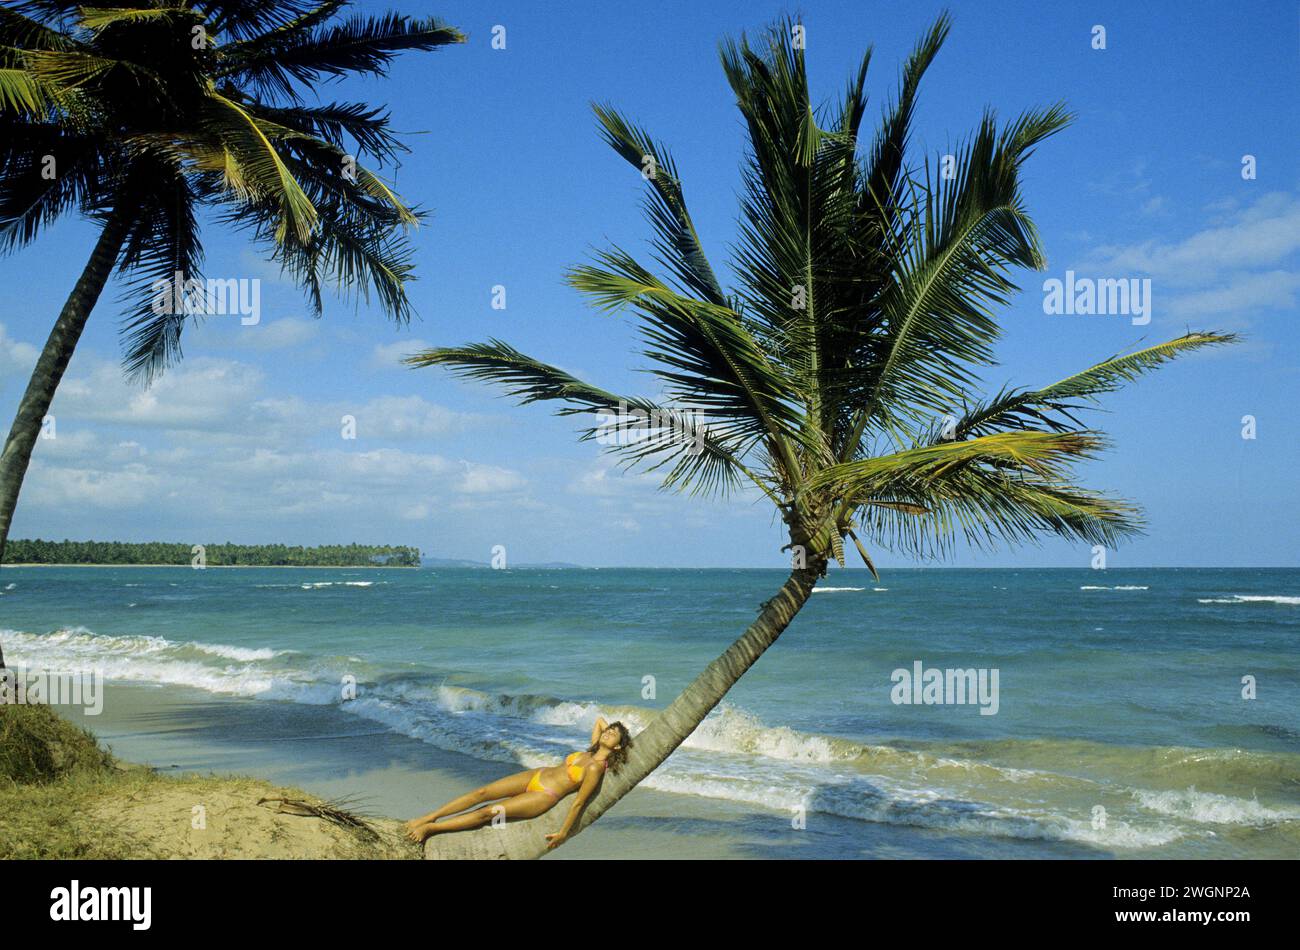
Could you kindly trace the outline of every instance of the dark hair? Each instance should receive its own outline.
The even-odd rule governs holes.
[[[617,729],[620,734],[620,742],[618,747],[610,751],[606,761],[607,769],[616,774],[626,762],[628,757],[628,751],[633,742],[630,732],[623,723],[617,721],[607,725],[607,728]],[[593,754],[600,748],[599,735],[596,741],[592,743],[588,751]]]

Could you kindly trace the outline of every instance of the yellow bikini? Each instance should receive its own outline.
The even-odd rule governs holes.
[[[575,764],[575,760],[581,756],[583,752],[574,752],[565,758],[565,765],[568,776],[573,783],[580,784],[585,774],[585,766]],[[532,776],[527,786],[527,791],[539,791],[550,795],[557,800],[562,796],[548,788],[541,782],[541,774],[543,770],[539,769]]]
[[[582,781],[585,771],[585,767],[580,765],[573,764],[575,759],[584,754],[580,752],[575,752],[566,757],[565,762],[567,772],[571,781],[578,783]],[[575,776],[575,769],[577,774]]]

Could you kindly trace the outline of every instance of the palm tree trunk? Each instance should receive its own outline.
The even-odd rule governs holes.
[[[0,457],[0,563],[2,563],[11,523],[32,452],[55,394],[84,329],[88,318],[112,272],[128,230],[129,214],[114,212],[104,226],[88,262],[62,309],[36,364]],[[4,668],[3,653],[0,649],[0,668]]]
[[[757,618],[739,638],[705,670],[634,739],[628,760],[618,774],[607,775],[597,796],[591,802],[571,834],[575,835],[598,818],[656,769],[691,733],[769,646],[773,644],[806,602],[826,563],[822,561],[794,571],[775,597],[763,605]],[[545,815],[533,820],[431,837],[425,842],[426,859],[536,859],[546,852],[545,835],[559,830],[572,803],[567,798]]]

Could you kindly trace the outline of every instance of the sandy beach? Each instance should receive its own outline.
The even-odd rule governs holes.
[[[112,683],[107,685],[103,713],[88,717],[75,707],[61,707],[59,712],[70,721],[92,730],[120,759],[150,766],[165,774],[252,775],[276,785],[295,786],[325,799],[344,797],[358,799],[357,810],[370,816],[406,819],[498,776],[502,768],[385,731],[360,728],[357,719],[330,707],[310,707],[214,697],[198,691]],[[764,836],[758,830],[737,840],[737,830],[755,819],[747,810],[724,802],[709,803],[708,816],[681,818],[678,796],[639,790],[621,803],[618,810],[548,858],[739,858],[751,847],[764,848]],[[763,824],[781,826],[769,818]]]

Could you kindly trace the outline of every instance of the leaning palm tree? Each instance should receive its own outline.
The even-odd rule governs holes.
[[[96,222],[98,239],[43,348],[0,458],[0,561],[35,441],[88,318],[115,269],[125,278],[124,361],[127,373],[148,383],[180,356],[183,325],[209,302],[202,294],[200,216],[208,208],[216,221],[244,231],[306,292],[318,316],[325,283],[378,303],[399,322],[411,316],[405,285],[413,274],[404,230],[422,216],[359,160],[366,157],[380,167],[404,150],[382,108],[352,102],[308,103],[318,85],[353,74],[384,75],[396,54],[463,42],[462,34],[438,21],[394,15],[338,17],[348,0],[31,0],[0,8],[0,251],[11,252],[32,242],[51,222],[72,211]]]
[[[872,546],[923,556],[943,554],[958,542],[1020,542],[1046,532],[1106,547],[1140,528],[1140,515],[1132,505],[1074,484],[1070,465],[1103,447],[1100,435],[1077,422],[1077,414],[1098,396],[1183,353],[1232,339],[1226,334],[1197,333],[1106,360],[1050,386],[976,395],[980,371],[994,364],[992,347],[1000,331],[992,313],[1013,294],[1012,269],[1045,267],[1040,241],[1021,195],[1021,169],[1034,148],[1070,121],[1061,105],[1032,111],[1001,125],[987,113],[944,169],[908,160],[907,144],[920,81],[950,29],[945,15],[924,36],[903,67],[900,89],[869,148],[858,151],[869,53],[851,79],[842,103],[815,110],[791,22],[777,25],[756,48],[744,40],[723,44],[720,58],[749,132],[733,290],[724,290],[700,244],[672,158],[664,147],[609,106],[594,108],[604,139],[649,180],[648,214],[662,277],[617,247],[570,272],[567,280],[605,310],[631,309],[638,317],[662,398],[623,396],[595,387],[498,341],[422,352],[407,361],[501,384],[522,402],[557,401],[559,414],[589,414],[581,436],[603,442],[627,464],[659,470],[667,489],[720,494],[738,488],[769,499],[783,521],[793,559],[791,574],[746,631],[636,737],[628,763],[593,799],[577,829],[595,820],[668,757],[790,623],[832,560],[843,565],[849,540],[873,574]],[[539,857],[564,808],[536,821],[429,839],[428,856]],[[610,439],[610,420],[622,414],[624,436]]]

